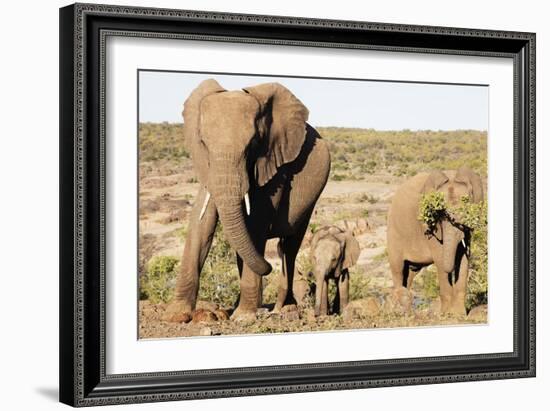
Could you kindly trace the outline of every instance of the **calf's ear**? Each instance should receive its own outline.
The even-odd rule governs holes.
[[[342,268],[347,269],[351,267],[356,264],[360,254],[360,249],[358,241],[352,233],[348,231],[345,234],[345,241],[343,261],[342,264]]]

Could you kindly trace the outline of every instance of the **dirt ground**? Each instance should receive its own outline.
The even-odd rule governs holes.
[[[399,311],[390,297],[391,277],[386,256],[386,215],[393,192],[405,178],[387,174],[369,174],[359,181],[329,181],[317,205],[311,221],[311,227],[332,224],[352,230],[360,244],[361,252],[357,265],[350,275],[364,277],[355,279],[355,283],[369,288],[359,298],[352,302],[349,310],[340,315],[315,318],[311,308],[301,306],[297,313],[270,314],[267,307],[259,309],[257,319],[249,323],[211,320],[199,323],[176,323],[161,321],[166,307],[165,303],[154,304],[147,300],[139,301],[139,338],[159,338],[185,336],[307,331],[443,325],[486,322],[487,310],[485,306],[476,307],[467,318],[443,317],[439,315],[437,298],[431,299],[424,296],[420,282],[414,289],[413,312],[406,314]],[[183,251],[186,223],[199,187],[194,177],[190,162],[183,162],[177,168],[158,162],[143,162],[140,166],[140,273],[151,257],[162,255],[180,257]],[[276,248],[277,240],[269,240],[265,256],[277,272],[281,267]],[[307,234],[302,247],[304,254],[309,246],[311,234]],[[200,303],[208,309],[223,308],[230,314],[231,307],[214,307],[205,302]]]

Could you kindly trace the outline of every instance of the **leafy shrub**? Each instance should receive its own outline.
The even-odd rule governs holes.
[[[437,223],[443,219],[447,212],[447,207],[443,193],[436,191],[422,195],[421,200],[420,199],[418,220],[423,222],[427,227],[427,232],[433,232]]]
[[[424,297],[428,299],[436,299],[439,295],[439,285],[437,269],[433,264],[423,270],[418,277],[418,282],[421,289]]]
[[[361,266],[353,266],[349,271],[349,301],[366,298],[368,296],[371,289],[370,284],[370,278],[366,274]]]
[[[148,262],[146,272],[140,276],[140,299],[147,299],[154,303],[168,302],[173,297],[177,272],[179,265],[179,259],[169,256],[155,256]]]
[[[281,274],[280,270],[274,268],[272,272],[269,275],[262,278],[263,283],[262,302],[264,304],[275,304],[277,298],[279,286],[279,279]]]
[[[204,300],[214,302],[224,307],[232,307],[236,302],[240,291],[239,276],[236,261],[236,257],[229,244],[224,238],[222,226],[218,223],[214,236],[213,243],[203,268],[200,279],[199,300]]]
[[[224,237],[221,225],[217,225],[211,249],[201,272],[198,299],[217,303],[222,306],[227,307],[233,306],[239,296],[239,278],[235,254]],[[140,277],[140,299],[148,299],[154,303],[168,302],[173,298],[177,274],[179,269],[179,259],[171,256],[155,256],[148,262],[146,272]],[[181,235],[186,235],[183,229]]]

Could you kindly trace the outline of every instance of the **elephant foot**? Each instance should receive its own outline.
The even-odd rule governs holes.
[[[182,301],[174,301],[168,305],[161,319],[168,322],[186,323],[190,322],[192,318],[192,314],[193,310],[189,304]]]
[[[254,322],[256,319],[256,310],[246,310],[239,307],[237,307],[231,316],[231,320],[240,322],[249,323]]]

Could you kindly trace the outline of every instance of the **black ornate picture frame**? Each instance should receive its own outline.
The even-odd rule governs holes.
[[[530,377],[535,377],[535,34],[531,33],[298,18],[83,4],[76,4],[60,9],[60,374],[60,401],[75,406],[84,406],[330,390]],[[109,375],[105,369],[105,318],[105,233],[108,228],[105,206],[105,86],[105,41],[108,36],[144,37],[297,46],[508,58],[513,60],[514,80],[514,221],[514,285],[513,352],[424,358],[362,360],[342,362],[201,370],[177,370],[166,372]]]

